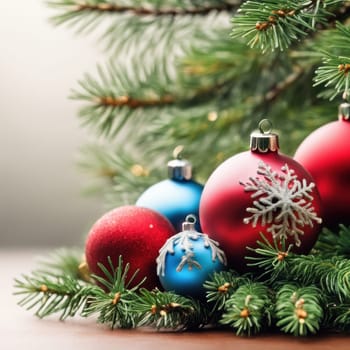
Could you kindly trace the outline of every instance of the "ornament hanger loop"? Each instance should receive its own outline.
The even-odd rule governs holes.
[[[174,159],[181,159],[182,157],[182,153],[184,149],[184,146],[183,145],[179,145],[175,147],[173,151],[173,155]]]
[[[187,215],[184,222],[182,224],[182,231],[196,231],[195,226],[196,221],[196,216],[192,214],[188,215]]]
[[[189,223],[195,224],[197,221],[196,216],[192,214],[190,214],[186,216],[185,220],[188,224]]]
[[[258,123],[259,131],[257,132],[252,132],[250,139],[250,148],[252,152],[264,153],[269,152],[277,152],[279,148],[278,139],[278,135],[272,132],[272,122],[267,119],[263,119]]]
[[[263,134],[270,134],[272,130],[272,122],[268,119],[263,119],[258,123],[259,131]]]
[[[349,89],[347,89],[343,92],[342,96],[343,100],[347,101],[345,102],[350,102],[350,93]]]

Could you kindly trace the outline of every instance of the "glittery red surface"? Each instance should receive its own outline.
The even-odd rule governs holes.
[[[90,270],[95,274],[103,276],[102,272],[97,265],[98,261],[108,267],[107,256],[111,256],[114,266],[117,266],[118,258],[122,254],[124,263],[130,263],[130,271],[128,275],[130,278],[136,269],[140,270],[134,282],[139,282],[144,276],[148,277],[146,281],[142,286],[149,289],[160,286],[158,278],[156,274],[156,260],[159,250],[170,236],[175,235],[175,230],[167,219],[155,211],[145,208],[133,206],[125,206],[112,210],[104,215],[93,225],[87,238],[85,253],[87,262]]]
[[[287,164],[289,168],[294,170],[299,180],[306,179],[308,183],[313,181],[309,174],[304,170],[302,166],[289,157],[273,152],[263,154],[248,151],[233,156],[220,165],[209,178],[202,195],[200,206],[200,218],[203,231],[218,242],[227,255],[229,267],[243,272],[246,268],[246,261],[245,256],[253,254],[246,249],[247,245],[253,248],[257,247],[257,240],[261,240],[261,232],[272,242],[272,235],[266,231],[270,224],[262,226],[259,221],[256,227],[244,223],[243,219],[251,215],[245,209],[252,207],[254,199],[251,198],[252,192],[245,192],[244,187],[239,182],[248,182],[250,177],[258,177],[257,172],[258,166],[261,161],[267,164],[274,170],[280,172],[283,165]],[[294,251],[302,253],[308,253],[316,241],[321,226],[315,222],[313,227],[304,226],[304,235],[300,237],[302,243],[300,247],[294,247]],[[312,204],[317,215],[322,218],[320,198],[316,189],[314,188],[312,194],[314,198]],[[289,243],[293,243],[295,239],[291,239]]]
[[[316,130],[306,138],[298,148],[294,158],[304,166],[312,175],[318,187],[324,207],[324,225],[331,228],[337,228],[339,223],[350,225],[350,121],[339,121],[331,122]]]

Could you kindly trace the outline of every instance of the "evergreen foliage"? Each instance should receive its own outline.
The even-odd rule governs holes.
[[[86,285],[68,275],[61,274],[59,275],[48,275],[36,271],[30,276],[23,275],[21,279],[15,279],[15,287],[18,291],[14,294],[24,295],[18,305],[25,306],[28,311],[36,307],[35,315],[41,318],[48,316],[55,313],[61,313],[60,320],[75,316],[81,309],[86,307],[88,299],[95,293],[95,286]]]
[[[95,72],[85,73],[71,93],[71,97],[84,103],[80,111],[81,121],[99,136],[95,145],[88,145],[82,153],[81,164],[95,177],[94,190],[104,193],[109,206],[114,207],[121,204],[132,204],[147,187],[165,177],[164,164],[171,158],[173,150],[181,144],[184,148],[183,155],[193,163],[198,180],[204,182],[216,166],[231,155],[247,148],[249,135],[262,117],[268,117],[283,136],[281,144],[283,153],[292,154],[300,141],[316,127],[336,118],[336,104],[316,97],[348,98],[350,57],[348,41],[350,37],[347,21],[350,11],[350,2],[335,0],[270,0],[266,1],[212,0],[203,1],[187,0],[144,1],[128,0],[115,1],[109,0],[55,0],[47,2],[56,12],[52,19],[54,24],[71,26],[83,34],[97,33],[106,53],[106,62],[97,64]]]
[[[251,335],[259,332],[264,325],[266,327],[270,325],[271,315],[270,316],[271,300],[269,297],[269,292],[268,287],[258,282],[253,283],[248,283],[239,287],[227,301],[225,304],[225,311],[220,321],[221,323],[230,325],[235,331],[237,335],[243,335],[241,334]]]
[[[349,100],[350,41],[350,2],[331,0],[268,0],[264,1],[214,0],[147,0],[54,0],[47,3],[58,13],[52,19],[56,25],[66,24],[83,34],[98,31],[107,56],[106,62],[97,64],[95,72],[85,74],[71,93],[72,98],[83,103],[80,113],[81,121],[99,136],[95,144],[87,145],[82,154],[81,166],[102,181],[95,184],[95,188],[105,194],[109,205],[132,204],[144,189],[165,177],[164,165],[174,151],[182,150],[182,155],[193,163],[198,180],[204,182],[216,166],[234,153],[247,149],[248,136],[262,117],[269,117],[282,136],[282,152],[292,154],[302,139],[317,127],[336,118],[336,101]],[[152,326],[158,329],[195,329],[205,326],[228,327],[240,335],[254,335],[268,328],[278,328],[281,332],[301,336],[328,330],[346,332],[350,330],[350,227],[340,226],[339,233],[324,229],[310,255],[296,255],[282,242],[270,243],[263,235],[257,249],[248,249],[247,261],[254,272],[242,276],[233,270],[216,273],[204,284],[207,300],[197,300],[169,292],[142,289],[142,284],[131,287],[134,276],[128,277],[129,264],[124,265],[120,256],[118,266],[100,266],[104,278],[89,274],[80,263],[80,252],[62,250],[43,261],[38,269],[15,280],[15,293],[21,296],[20,305],[32,310],[41,318],[57,313],[62,320],[68,317],[97,315],[97,321],[113,328],[130,328]]]
[[[323,297],[322,290],[314,286],[301,287],[291,284],[287,284],[278,290],[276,298],[276,309],[275,307],[277,321],[276,325],[282,329],[285,333],[291,333],[297,336],[307,335],[309,333],[317,333],[323,318],[323,311],[322,306]]]
[[[104,278],[92,275],[90,279],[81,280],[77,273],[65,274],[66,262],[73,259],[75,252],[65,251],[65,256],[61,255],[60,266],[54,256],[31,274],[15,280],[15,294],[23,296],[18,304],[29,309],[34,309],[37,316],[44,317],[59,313],[61,320],[78,315],[89,317],[96,314],[98,322],[113,328],[134,328],[144,326],[152,326],[159,330],[168,329],[178,330],[196,329],[206,326],[217,327],[228,326],[239,335],[254,335],[270,328],[279,328],[282,332],[299,336],[327,331],[337,331],[348,332],[350,328],[350,254],[345,254],[329,258],[327,248],[323,252],[322,248],[324,239],[321,234],[316,253],[310,255],[298,255],[290,252],[290,247],[286,248],[275,243],[270,245],[263,235],[258,248],[252,251],[248,259],[254,264],[254,272],[240,276],[235,270],[216,272],[204,285],[206,292],[206,299],[199,300],[167,292],[142,289],[142,283],[131,287],[135,275],[128,276],[129,264],[124,265],[120,256],[118,266],[114,267],[109,259],[110,268],[100,265]],[[326,230],[322,233],[327,236],[327,242],[335,246],[350,245],[350,235],[343,236],[345,231],[349,232],[350,228],[341,226],[340,234]],[[56,273],[48,274],[41,272],[54,263]],[[76,272],[80,268],[76,264]]]

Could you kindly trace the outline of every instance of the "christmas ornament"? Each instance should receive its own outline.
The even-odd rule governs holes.
[[[157,259],[157,273],[164,289],[168,291],[173,291],[178,294],[195,297],[203,297],[206,295],[202,284],[209,278],[212,273],[222,270],[226,264],[226,258],[224,253],[219,247],[217,242],[209,238],[208,235],[198,232],[195,228],[196,218],[192,215],[188,215],[182,227],[182,231],[170,238],[166,242],[159,252],[160,253]]]
[[[212,174],[205,185],[200,204],[200,217],[203,230],[220,243],[227,255],[229,267],[239,270],[246,269],[245,257],[248,253],[246,247],[257,248],[257,240],[261,240],[261,232],[269,241],[287,239],[287,244],[293,243],[295,252],[308,253],[316,241],[320,226],[321,203],[319,194],[313,182],[312,178],[301,165],[291,158],[278,152],[279,147],[278,135],[271,133],[270,123],[265,120],[259,123],[260,132],[256,132],[251,135],[251,150],[240,153],[228,159],[217,168]],[[264,131],[265,123],[269,123],[268,129]]]
[[[336,228],[341,223],[348,225],[350,224],[350,103],[342,103],[339,107],[339,120],[327,124],[316,130],[305,139],[298,148],[295,154],[294,159],[301,163],[312,175],[320,193],[324,208],[324,225],[331,228]]]
[[[124,206],[115,209],[105,214],[94,224],[89,233],[87,238],[85,250],[87,264],[91,272],[99,276],[106,277],[96,263],[101,263],[108,268],[108,256],[110,256],[114,265],[117,266],[119,257],[121,254],[125,263],[130,263],[130,276],[139,268],[139,272],[137,275],[134,284],[137,284],[144,276],[148,277],[142,286],[149,289],[156,287],[159,283],[156,273],[156,265],[155,261],[159,250],[167,239],[175,233],[174,228],[167,219],[160,214],[150,209],[133,206]]]
[[[192,179],[192,169],[191,165],[188,161],[180,159],[175,159],[168,162],[168,171],[169,179],[164,180],[148,188],[139,198],[135,205],[149,208],[155,210],[168,218],[175,228],[179,231],[183,222],[188,214],[194,214],[198,219],[199,204],[203,186]],[[200,231],[200,226],[198,222],[197,227]]]

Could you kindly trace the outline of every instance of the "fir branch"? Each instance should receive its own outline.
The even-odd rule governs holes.
[[[277,99],[280,94],[281,94],[294,84],[305,72],[303,68],[297,65],[294,65],[291,73],[285,77],[285,79],[275,84],[265,95],[264,99],[266,103],[270,103]]]
[[[104,97],[101,97],[97,99],[96,103],[103,106],[108,106],[119,107],[126,106],[132,109],[139,108],[143,108],[151,106],[160,106],[174,103],[174,97],[167,95],[157,98],[153,98],[142,100],[144,99],[136,99],[128,96],[112,97],[108,96]]]
[[[231,270],[232,271],[226,271],[216,272],[211,276],[210,280],[206,281],[203,286],[206,291],[206,297],[209,304],[211,304],[212,313],[223,310],[227,301],[231,296],[240,286],[249,282],[250,280],[249,276],[239,276],[236,272]]]
[[[98,265],[105,277],[92,275],[92,278],[98,282],[103,289],[99,289],[83,313],[84,316],[89,316],[98,313],[98,322],[100,323],[109,325],[112,329],[117,328],[132,328],[136,326],[137,320],[137,316],[130,312],[131,305],[137,298],[136,292],[140,287],[145,279],[142,279],[139,283],[132,287],[130,287],[134,280],[138,272],[138,269],[130,278],[128,274],[130,266],[128,262],[124,267],[123,263],[122,256],[119,256],[117,267],[113,265],[112,259],[108,256],[108,267],[98,262]]]
[[[342,94],[345,99],[350,99],[350,78],[349,74],[350,68],[350,51],[349,47],[350,43],[350,27],[344,25],[338,22],[336,26],[336,30],[329,38],[329,42],[325,39],[325,48],[322,52],[323,56],[322,65],[316,69],[314,80],[314,86],[322,85],[327,89],[318,96],[323,97],[334,99],[337,95]]]
[[[238,288],[236,292],[227,300],[225,307],[225,311],[219,323],[230,325],[238,335],[243,335],[245,334],[250,335],[258,333],[263,328],[271,323],[271,313],[270,306],[272,301],[267,287],[260,283],[254,282],[256,283],[249,283]]]
[[[277,326],[286,333],[290,333],[296,336],[305,336],[311,333],[317,333],[321,325],[323,317],[323,308],[324,300],[322,291],[318,288],[314,286],[301,287],[291,284],[286,284],[277,292],[276,301],[276,311],[275,315],[277,319]]]
[[[206,317],[203,317],[203,308],[201,304],[192,299],[177,295],[170,292],[162,292],[158,290],[149,291],[145,289],[141,289],[138,299],[132,303],[132,312],[139,315],[139,319],[138,326],[151,325],[155,326],[158,329],[167,328],[178,329],[197,328],[207,323]]]
[[[249,255],[245,258],[249,261],[248,266],[260,269],[259,279],[263,280],[267,280],[268,283],[272,283],[277,280],[281,276],[286,276],[287,278],[290,268],[290,259],[286,259],[290,255],[290,251],[294,245],[289,245],[287,250],[285,244],[285,240],[282,240],[279,244],[277,240],[273,240],[273,244],[271,244],[267,238],[261,233],[261,241],[257,241],[258,247],[254,249],[250,247],[246,248],[254,254]]]
[[[70,276],[75,279],[81,279],[86,281],[87,276],[83,269],[84,255],[82,249],[70,249],[62,248],[54,251],[47,256],[43,257],[39,259],[39,263],[42,267],[38,271],[44,275],[47,274],[61,275]]]
[[[60,320],[64,320],[68,317],[72,317],[79,313],[83,313],[86,308],[91,297],[97,293],[99,288],[92,285],[87,285],[68,275],[56,275],[52,274],[48,275],[36,271],[28,276],[23,274],[22,279],[15,279],[15,295],[25,295],[18,304],[28,310],[36,309],[35,315],[41,318],[43,318],[56,313],[60,313]]]
[[[169,292],[139,290],[140,284],[130,288],[136,274],[128,278],[129,264],[124,265],[120,256],[118,266],[114,267],[109,257],[107,266],[99,265],[104,276],[91,276],[99,285],[88,284],[68,275],[43,274],[40,270],[34,271],[31,276],[24,276],[15,280],[16,295],[25,295],[19,304],[30,309],[34,308],[38,317],[45,317],[55,313],[61,313],[60,320],[80,314],[85,317],[97,314],[99,323],[107,324],[112,328],[130,328],[144,326],[153,326],[159,329],[194,329],[218,322],[230,326],[240,335],[252,335],[271,325],[274,318],[282,331],[300,336],[318,332],[321,326],[335,330],[346,331],[350,326],[349,299],[350,291],[349,274],[349,260],[336,257],[325,259],[322,255],[310,256],[300,256],[286,252],[282,246],[271,245],[266,239],[254,253],[261,255],[261,259],[255,258],[256,265],[276,273],[275,277],[266,282],[254,282],[250,275],[240,276],[231,270],[214,274],[211,280],[206,282],[204,286],[207,290],[207,304]],[[266,262],[275,263],[272,270]],[[299,281],[298,286],[292,281]]]
[[[36,270],[30,275],[23,275],[21,279],[15,279],[15,295],[25,295],[19,302],[19,305],[29,309],[36,308],[35,314],[41,318],[57,313],[61,313],[60,317],[61,321],[84,311],[88,304],[89,299],[99,290],[94,286],[83,282],[92,282],[87,271],[83,269],[81,264],[83,259],[82,251],[75,249],[58,249],[46,257],[40,259],[39,263],[41,267]]]
[[[197,330],[209,325],[212,325],[215,320],[215,315],[206,303],[202,300],[192,299],[195,311],[189,314],[186,318],[183,327],[183,329],[188,330]]]
[[[296,279],[302,283],[319,285],[321,289],[332,295],[335,295],[342,302],[348,298],[350,294],[350,260],[335,256],[331,258],[326,259],[321,256],[315,256],[311,255],[309,256],[293,256],[293,263],[290,272]]]
[[[88,103],[81,108],[79,114],[85,124],[94,125],[103,136],[115,137],[128,126],[132,125],[131,131],[134,138],[137,131],[142,132],[142,128],[135,128],[136,123],[145,123],[143,116],[147,111],[148,123],[154,122],[169,117],[173,119],[174,115],[179,114],[182,108],[194,108],[217,95],[226,91],[233,84],[228,80],[205,87],[193,87],[184,91],[171,77],[163,73],[162,67],[142,68],[138,67],[134,70],[126,69],[125,64],[117,63],[110,61],[106,66],[97,66],[97,78],[87,73],[79,83],[80,89],[72,91],[71,98]]]
[[[247,39],[249,47],[259,47],[263,52],[276,49],[283,50],[288,48],[293,42],[307,35],[309,31],[315,30],[316,23],[323,23],[329,15],[327,7],[341,1],[303,0],[296,1],[288,0],[281,1],[279,0],[271,0],[267,1],[246,1],[241,7],[238,14],[233,19],[233,26],[232,37],[236,38],[243,37]]]
[[[148,4],[139,5],[138,3],[134,6],[118,4],[114,2],[101,0],[93,3],[75,0],[59,0],[57,1],[51,1],[47,3],[53,7],[62,7],[68,10],[76,12],[89,12],[94,11],[98,12],[119,13],[131,13],[137,16],[170,16],[199,15],[203,16],[213,11],[231,11],[235,9],[240,2],[241,1],[224,1],[212,0],[210,4],[205,4],[199,7],[197,1],[185,1],[177,1],[176,7],[170,7],[175,5],[170,0],[168,5],[166,1],[162,3],[149,1]],[[185,7],[190,5],[192,7]]]
[[[83,316],[87,317],[93,314],[98,314],[97,320],[99,323],[106,324],[112,329],[117,328],[135,328],[138,319],[130,311],[130,306],[136,298],[136,294],[131,291],[123,289],[114,293],[112,292],[107,293],[100,289],[94,294],[94,298],[89,303],[83,312]]]
[[[171,90],[169,90],[169,81],[166,76],[151,87],[147,83],[148,79],[152,79],[160,73],[157,71],[147,73],[143,70],[130,71],[121,66],[111,62],[103,68],[100,66],[97,67],[98,77],[94,78],[90,74],[86,74],[83,80],[79,81],[80,91],[73,91],[71,98],[86,101],[90,103],[80,110],[80,116],[89,124],[95,124],[102,134],[112,136],[116,136],[127,122],[132,123],[139,115],[142,108],[148,108],[150,115],[155,114],[157,105],[169,104],[173,101]]]
[[[333,329],[342,332],[349,332],[350,330],[350,303],[349,301],[345,303],[336,302],[338,303],[331,302],[327,305],[327,309],[328,313],[329,313],[327,322],[325,326],[330,329]]]
[[[77,276],[74,277],[70,275],[49,273],[38,270],[34,271],[30,276],[23,275],[22,279],[15,279],[15,295],[25,295],[20,301],[19,305],[24,306],[28,309],[36,308],[35,314],[39,317],[43,318],[56,313],[61,313],[60,320],[80,314],[85,317],[98,313],[98,322],[109,324],[111,328],[120,327],[124,328],[134,327],[136,323],[135,316],[129,313],[129,304],[136,299],[136,291],[144,280],[130,289],[130,285],[133,281],[138,271],[128,278],[129,264],[123,265],[122,257],[119,257],[118,266],[114,267],[110,258],[108,258],[109,267],[98,264],[104,276],[91,275],[92,279],[97,282],[100,286],[89,283],[88,284],[80,281]]]
[[[314,249],[315,252],[324,256],[330,257],[335,256],[347,258],[350,259],[350,227],[347,227],[341,224],[339,227],[339,233],[326,228],[324,228],[319,236]]]
[[[326,258],[321,255],[300,255],[290,252],[291,246],[286,250],[282,245],[282,251],[280,245],[275,241],[273,246],[265,238],[263,242],[258,242],[259,247],[256,249],[250,249],[257,255],[246,258],[253,262],[252,265],[262,270],[262,276],[270,276],[269,281],[273,281],[279,279],[286,279],[295,280],[306,285],[315,285],[330,295],[336,296],[341,301],[346,300],[350,294],[350,260],[335,256],[331,258]]]
[[[94,275],[91,277],[101,285],[109,292],[113,294],[123,292],[127,289],[131,292],[133,292],[139,288],[142,284],[146,278],[143,278],[135,287],[129,288],[132,284],[135,278],[138,273],[138,270],[135,271],[133,275],[129,278],[128,274],[131,264],[127,263],[124,268],[122,256],[119,256],[117,266],[114,266],[111,257],[108,256],[107,260],[108,262],[108,266],[104,266],[103,264],[99,263],[97,264],[105,277]]]
[[[194,41],[205,42],[215,33],[223,30],[227,31],[229,27],[229,17],[228,10],[238,7],[237,1],[220,1],[212,0],[208,6],[200,6],[197,1],[191,6],[188,1],[166,4],[157,2],[143,3],[135,2],[135,6],[120,6],[110,1],[99,1],[80,4],[80,2],[73,0],[60,0],[49,2],[50,6],[61,12],[50,19],[56,25],[66,24],[75,28],[78,33],[85,34],[94,30],[98,27],[103,27],[102,32],[99,36],[98,42],[103,44],[106,50],[119,57],[124,54],[126,60],[136,56],[143,62],[157,62],[164,70],[174,74],[175,59],[181,55]]]
[[[92,176],[92,181],[88,183],[86,191],[102,194],[111,208],[116,206],[134,203],[140,194],[147,188],[166,176],[166,170],[164,164],[170,159],[171,151],[167,158],[166,155],[160,156],[155,160],[153,156],[149,153],[149,149],[142,148],[137,153],[130,149],[130,145],[126,145],[121,150],[118,145],[102,143],[95,145],[86,145],[82,150],[79,164],[81,168]],[[119,142],[125,144],[124,139]]]
[[[119,163],[115,164],[114,158],[116,151],[111,149],[111,145],[103,144],[87,144],[82,147],[80,151],[80,157],[77,163],[83,172],[89,173],[95,182],[101,182],[97,185],[92,186],[96,187],[96,191],[105,186],[108,186],[113,183],[113,178],[118,175],[119,171]],[[95,191],[90,191],[93,193]]]

